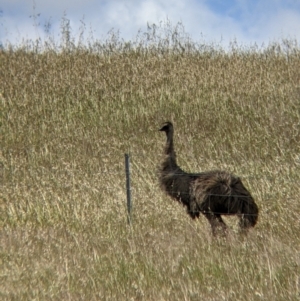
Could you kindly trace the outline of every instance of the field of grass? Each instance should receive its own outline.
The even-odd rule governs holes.
[[[40,52],[20,47],[0,50],[0,211],[0,300],[300,300],[300,208],[299,204],[300,158],[300,48],[285,41],[263,50],[236,48],[226,52],[216,48],[167,48],[166,44],[144,45],[134,49],[125,44],[99,46],[99,51],[85,47],[74,47],[63,49],[50,49]],[[175,145],[179,165],[186,171],[203,171],[213,169],[226,169],[241,177],[258,204],[260,211],[258,224],[246,238],[239,236],[235,217],[227,218],[230,229],[228,238],[212,239],[208,221],[202,215],[198,221],[191,220],[181,205],[173,201],[160,190],[157,178],[157,169],[162,159],[165,136],[157,129],[166,120],[173,121],[175,128]],[[133,206],[132,226],[127,225],[124,153],[130,153]]]

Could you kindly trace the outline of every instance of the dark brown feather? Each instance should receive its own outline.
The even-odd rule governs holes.
[[[239,178],[225,171],[216,170],[212,171],[193,174],[184,171],[177,165],[173,142],[173,136],[174,130],[171,122],[166,122],[159,131],[165,131],[167,136],[167,141],[164,152],[165,156],[160,169],[159,178],[161,188],[170,196],[187,207],[188,214],[193,218],[199,217],[202,212],[210,222],[214,236],[216,234],[217,228],[221,227],[221,229],[226,230],[226,226],[220,215],[238,215],[240,219],[240,226],[243,231],[256,225],[258,217],[258,208],[254,200]]]

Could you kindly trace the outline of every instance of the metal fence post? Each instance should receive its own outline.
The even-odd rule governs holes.
[[[125,164],[126,182],[126,186],[127,204],[127,210],[128,214],[127,216],[128,224],[131,225],[132,219],[132,206],[131,193],[130,176],[130,158],[129,154],[125,154]]]

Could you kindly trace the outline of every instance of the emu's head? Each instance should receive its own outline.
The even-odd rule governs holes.
[[[165,122],[159,130],[159,131],[163,131],[166,132],[167,136],[169,134],[167,133],[172,133],[173,131],[173,125],[172,123],[168,121],[169,122]]]

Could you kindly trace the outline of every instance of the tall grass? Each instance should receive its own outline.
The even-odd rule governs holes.
[[[92,41],[88,44],[74,42],[65,22],[62,44],[34,41],[15,47],[7,45],[0,52],[0,122],[1,126],[0,153],[0,297],[4,300],[300,300],[299,214],[300,112],[300,49],[293,41],[283,41],[265,48],[243,48],[234,43],[228,52],[215,45],[201,45],[189,40],[180,26],[149,26],[147,33],[139,33],[135,42],[122,41],[115,32],[105,41]],[[175,143],[179,163],[186,171],[198,171],[219,168],[228,170],[242,177],[260,207],[260,217],[256,228],[245,238],[238,236],[235,218],[228,218],[231,228],[228,238],[212,240],[209,226],[203,216],[197,221],[190,220],[181,206],[173,202],[159,190],[156,174],[165,141],[157,129],[165,120],[173,120],[175,127]],[[132,227],[127,226],[124,157],[125,151],[131,154],[134,210]]]

